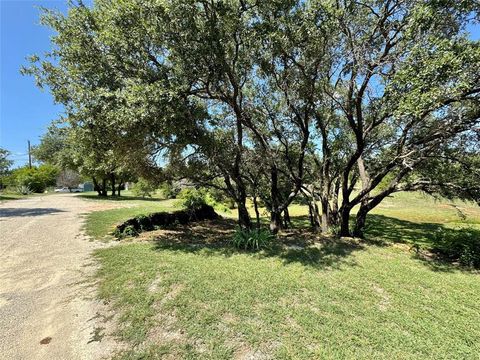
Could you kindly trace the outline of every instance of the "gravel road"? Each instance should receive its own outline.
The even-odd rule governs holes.
[[[95,269],[96,264],[91,255],[92,250],[100,246],[98,242],[92,242],[81,235],[82,219],[81,214],[89,210],[89,203],[71,194],[56,194],[0,203],[0,359],[29,359],[63,359],[98,359],[106,357],[111,349],[107,336],[102,339],[105,326],[102,316],[102,305],[95,297],[95,289],[89,276]]]

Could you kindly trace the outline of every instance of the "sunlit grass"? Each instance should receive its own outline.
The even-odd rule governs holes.
[[[152,242],[122,244],[96,252],[102,266],[98,276],[100,283],[100,296],[119,313],[118,336],[129,345],[129,350],[115,354],[120,359],[348,359],[476,359],[480,350],[480,306],[478,302],[480,291],[480,276],[477,272],[419,257],[411,244],[430,246],[433,233],[441,228],[453,231],[460,227],[480,227],[480,210],[475,204],[434,199],[417,193],[399,194],[389,198],[370,214],[367,225],[367,238],[373,242],[323,240],[307,246],[283,246],[259,253],[238,252],[225,244],[199,246],[209,232],[192,229],[180,236],[179,232],[165,233]],[[95,212],[86,221],[93,234],[104,235],[117,222],[135,214],[176,208],[177,201],[148,201],[132,199],[126,201],[103,201],[132,207]],[[294,205],[289,208],[296,225],[308,224],[306,206]],[[234,211],[223,216],[236,217]]]
[[[143,244],[130,244],[103,250],[97,254],[101,262],[101,297],[113,302],[113,306],[122,313],[119,336],[138,348],[118,355],[121,359],[158,359],[162,354],[177,359],[230,359],[234,358],[315,359],[439,359],[474,359],[480,351],[480,330],[478,297],[480,286],[478,275],[453,270],[449,272],[433,271],[421,262],[413,260],[410,254],[395,248],[373,247],[347,247],[326,251],[285,250],[279,253],[254,255],[246,253],[230,253],[218,250]]]

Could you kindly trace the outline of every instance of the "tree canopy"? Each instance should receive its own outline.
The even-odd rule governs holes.
[[[480,201],[478,164],[479,146],[480,43],[467,38],[466,25],[479,19],[479,6],[477,1],[399,0],[330,1],[326,0],[292,1],[227,0],[223,1],[166,0],[157,2],[97,0],[91,8],[80,3],[71,6],[67,15],[45,10],[41,21],[56,32],[51,53],[33,57],[24,72],[35,76],[40,86],[48,86],[56,101],[63,104],[66,110],[62,131],[67,132],[76,165],[85,173],[113,181],[123,173],[135,173],[143,177],[174,176],[223,191],[237,203],[240,226],[252,227],[247,207],[247,198],[263,200],[271,215],[271,231],[278,231],[291,203],[303,195],[310,205],[312,224],[326,232],[338,225],[341,235],[352,235],[349,220],[352,207],[360,206],[352,234],[362,236],[366,215],[386,197],[399,190],[421,190]]]

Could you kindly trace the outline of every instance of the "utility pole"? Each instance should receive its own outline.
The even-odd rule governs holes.
[[[31,149],[30,140],[28,140],[28,152],[29,164],[29,168],[32,168],[32,162],[31,153]]]

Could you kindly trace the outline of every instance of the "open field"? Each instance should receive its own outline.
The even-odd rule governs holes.
[[[119,312],[118,337],[133,349],[117,354],[118,359],[198,358],[211,359],[327,359],[342,358],[439,359],[475,359],[480,351],[479,295],[480,283],[479,273],[418,256],[412,249],[411,244],[430,245],[433,231],[443,228],[454,230],[460,227],[480,228],[480,210],[476,205],[459,202],[438,201],[420,194],[400,194],[387,200],[370,217],[366,243],[350,240],[313,239],[292,231],[281,236],[284,245],[257,254],[235,251],[226,244],[231,227],[229,219],[219,224],[208,223],[183,227],[173,231],[156,231],[151,241],[126,240],[124,244],[100,250],[96,254],[102,266],[98,276],[100,283],[100,296]],[[128,203],[130,207],[94,212],[86,220],[90,235],[104,236],[106,229],[130,216],[142,213],[172,209],[176,206],[175,200],[155,201],[134,199],[121,201],[100,200],[106,203]],[[298,226],[305,216],[303,207],[293,206],[291,212]]]

